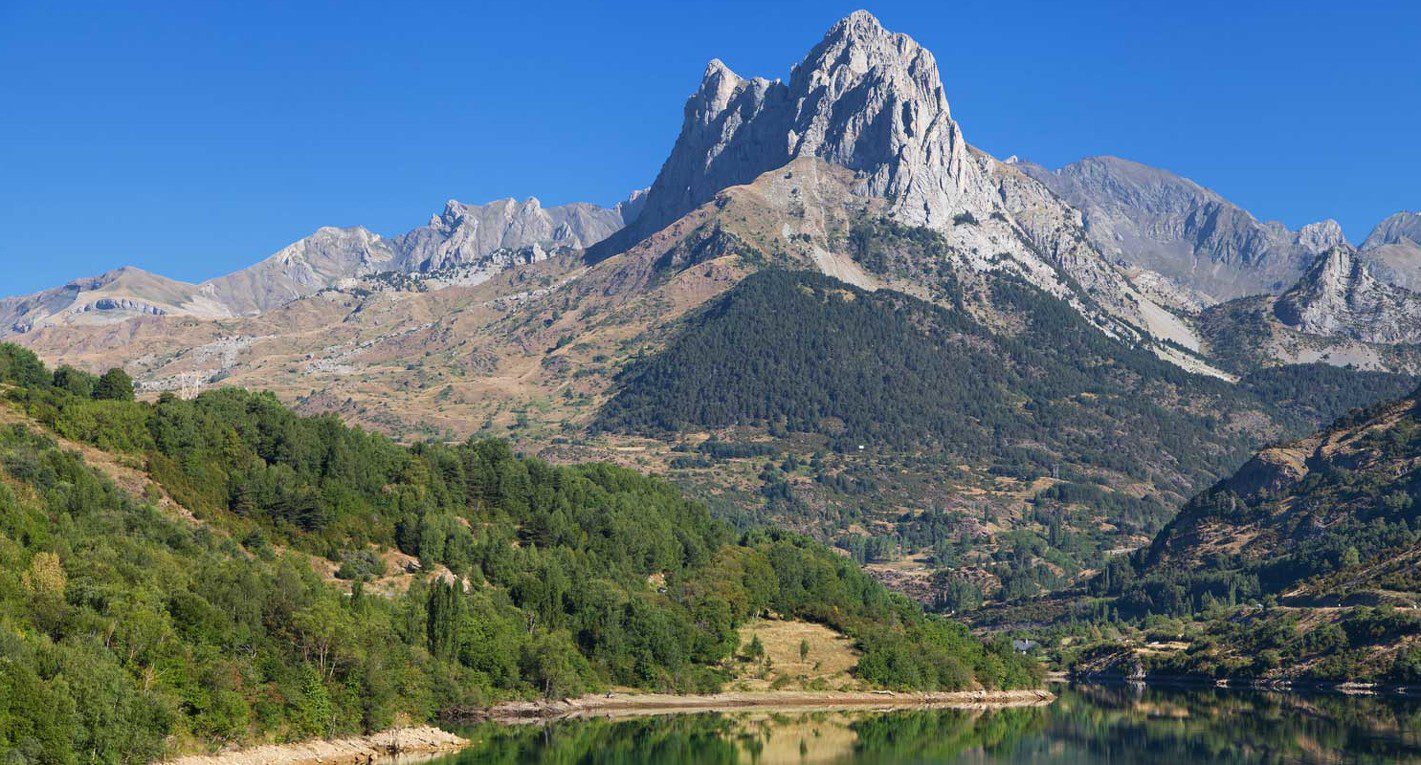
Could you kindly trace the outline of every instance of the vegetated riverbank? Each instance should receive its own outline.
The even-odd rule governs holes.
[[[166,765],[316,765],[348,765],[356,763],[370,763],[389,758],[440,754],[459,750],[469,745],[468,740],[430,725],[393,729],[370,735],[330,740],[317,740],[288,744],[265,745],[205,755],[188,756],[168,761]]]
[[[490,720],[498,722],[540,721],[552,718],[597,716],[614,717],[761,709],[786,711],[844,709],[885,709],[919,707],[942,708],[998,708],[1049,704],[1056,699],[1053,693],[1043,689],[1026,690],[984,690],[947,692],[844,691],[747,691],[692,695],[658,694],[621,694],[589,695],[571,699],[505,702],[486,709],[470,710],[456,716],[462,720]]]

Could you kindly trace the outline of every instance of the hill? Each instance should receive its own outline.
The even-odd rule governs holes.
[[[713,690],[732,677],[739,627],[764,612],[816,622],[850,637],[861,654],[857,681],[886,688],[1010,687],[1039,683],[1039,670],[1001,643],[988,646],[882,589],[847,560],[808,540],[779,532],[737,534],[667,483],[608,465],[551,466],[491,441],[405,447],[326,417],[299,418],[268,395],[228,389],[185,400],[138,402],[112,382],[98,386],[73,370],[53,374],[18,346],[0,344],[0,382],[6,423],[0,437],[0,645],[0,748],[28,757],[133,761],[232,743],[296,739],[380,728],[506,697],[561,696],[617,685],[674,691]],[[395,586],[375,587],[394,558],[411,574]],[[98,468],[143,484],[137,495]]]
[[[1309,681],[1409,685],[1421,680],[1421,568],[1421,395],[1421,390],[1399,400],[1351,413],[1316,435],[1264,449],[1233,475],[1191,500],[1145,550],[1112,559],[1083,592],[1002,610],[979,621],[1000,627],[1030,621],[1053,624],[1043,635],[1061,660],[1080,674],[1187,675],[1267,683]]]

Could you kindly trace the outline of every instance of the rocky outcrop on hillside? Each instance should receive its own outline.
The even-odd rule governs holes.
[[[1337,247],[1318,259],[1311,269],[1274,304],[1274,315],[1286,325],[1310,334],[1351,338],[1365,342],[1385,344],[1421,344],[1421,295],[1378,280],[1356,252],[1347,247]]]
[[[1399,212],[1385,220],[1374,229],[1362,245],[1361,257],[1369,264],[1377,278],[1388,283],[1421,293],[1421,212]]]
[[[1218,194],[1190,180],[1161,169],[1114,157],[1103,156],[1084,159],[1055,171],[1025,161],[1016,164],[1084,214],[1084,224],[1093,242],[1108,255],[1162,274],[1177,283],[1222,300],[1253,294],[1281,292],[1298,279],[1318,254],[1346,242],[1339,225],[1331,220],[1310,224],[1294,233],[1278,222],[1262,222]]]
[[[101,325],[114,323],[141,316],[187,316],[217,318],[230,315],[231,311],[194,285],[165,278],[131,267],[124,267],[97,276],[78,279],[61,286],[30,295],[0,299],[0,336],[27,332],[47,326]]]
[[[396,252],[385,239],[362,227],[341,228],[323,227],[311,235],[284,248],[268,258],[250,267],[203,283],[201,290],[237,314],[258,313],[327,288],[343,280],[390,269],[396,258]]]

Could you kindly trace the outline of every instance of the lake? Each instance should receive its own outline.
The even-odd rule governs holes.
[[[740,712],[619,719],[573,719],[526,725],[487,724],[461,731],[476,744],[468,750],[432,761],[444,765],[536,763],[629,765],[639,763],[846,763],[856,765],[896,763],[1069,763],[1073,765],[1207,763],[1421,763],[1421,701],[1409,699],[1308,695],[1205,689],[1139,688],[1124,686],[1058,687],[1059,699],[1049,706],[983,711],[937,710],[790,713]]]

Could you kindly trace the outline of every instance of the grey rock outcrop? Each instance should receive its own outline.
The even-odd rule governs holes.
[[[1363,243],[1361,256],[1370,265],[1376,277],[1391,284],[1415,291],[1421,291],[1421,212],[1400,212],[1389,217],[1377,226]]]
[[[1273,313],[1284,324],[1306,333],[1334,337],[1345,337],[1366,342],[1386,344],[1421,343],[1421,295],[1378,280],[1364,261],[1350,247],[1336,247],[1320,257],[1299,282],[1276,300]]]
[[[429,224],[393,239],[392,246],[398,254],[394,268],[408,273],[437,271],[457,267],[477,267],[488,255],[501,250],[515,250],[535,245],[546,248],[567,247],[581,249],[600,241],[624,226],[624,214],[621,207],[609,209],[583,203],[544,208],[535,197],[522,202],[510,198],[472,207],[450,199],[441,214],[431,218]],[[629,214],[635,207],[635,200],[627,203]]]
[[[725,188],[746,183],[801,156],[814,156],[859,172],[864,192],[891,200],[904,222],[944,227],[961,208],[956,200],[975,184],[982,191],[982,178],[969,158],[961,130],[952,119],[933,55],[906,35],[889,32],[869,13],[860,10],[836,23],[791,74],[789,83],[758,78],[745,80],[716,59],[707,66],[700,86],[685,104],[683,128],[672,151],[646,196],[645,208],[637,222],[596,250],[601,257],[613,254],[682,217]]]
[[[1028,162],[1017,163],[1022,169],[1083,213],[1085,226],[1093,241],[1109,256],[1161,274],[1179,284],[1223,301],[1249,294],[1279,293],[1297,280],[1320,253],[1346,242],[1339,225],[1331,220],[1310,224],[1295,233],[1277,222],[1261,222],[1245,210],[1199,184],[1164,170],[1114,157],[1092,157],[1053,171]]]
[[[201,287],[204,292],[236,313],[247,314],[265,311],[337,284],[342,280],[390,269],[396,258],[396,253],[385,239],[362,227],[341,228],[323,227],[311,235],[295,242],[253,266],[203,283]]]

